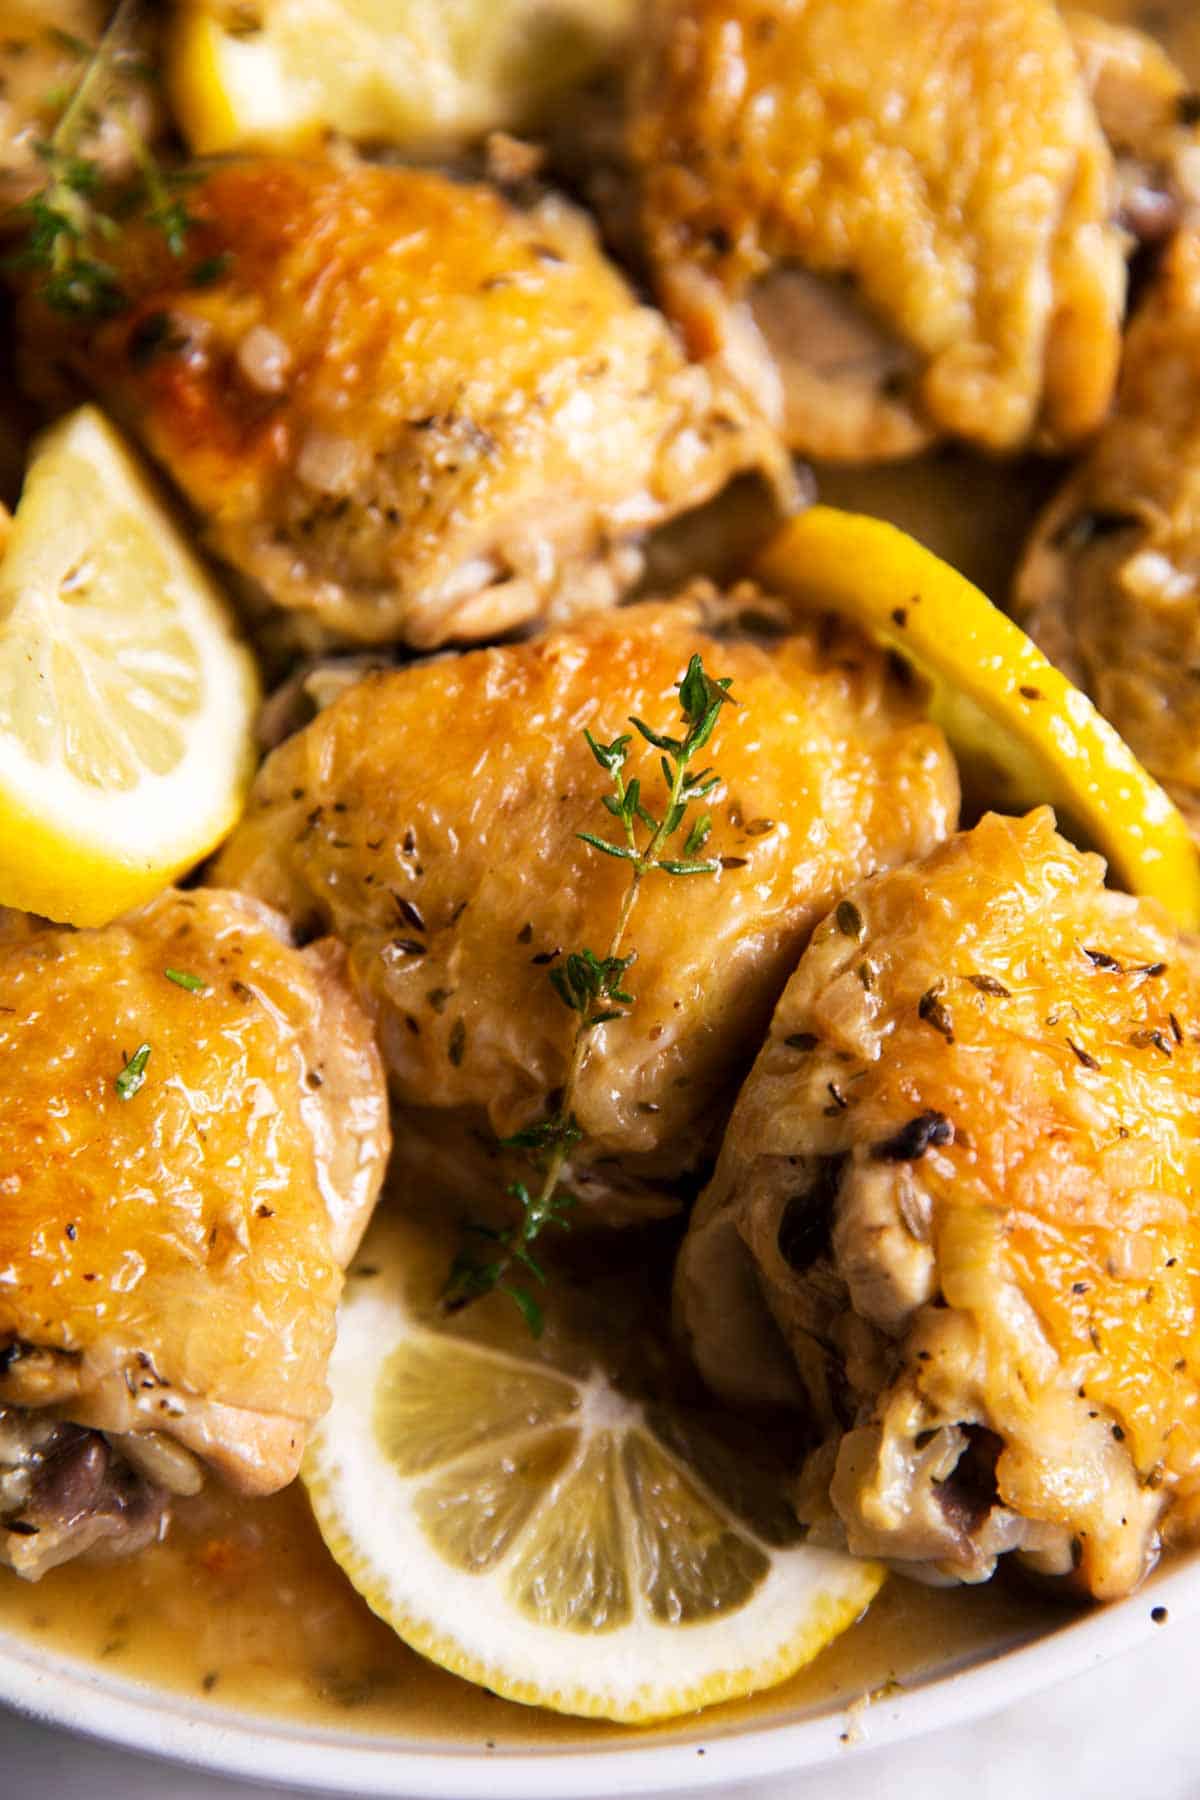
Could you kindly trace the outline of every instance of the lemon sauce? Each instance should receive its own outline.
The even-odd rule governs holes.
[[[216,1705],[319,1725],[457,1743],[470,1748],[612,1743],[630,1728],[574,1719],[504,1701],[445,1672],[408,1650],[355,1593],[324,1549],[299,1484],[270,1499],[254,1502],[212,1492],[178,1503],[169,1539],[125,1563],[64,1566],[32,1585],[6,1573],[0,1579],[0,1625],[55,1650],[101,1664],[105,1672],[212,1699]],[[848,1706],[873,1693],[925,1679],[1075,1616],[993,1583],[984,1589],[931,1590],[893,1579],[863,1619],[790,1682],[749,1699],[706,1710],[706,1732]],[[695,1714],[671,1726],[638,1727],[640,1735],[660,1738],[696,1728]]]
[[[217,1706],[320,1725],[479,1748],[611,1743],[630,1727],[571,1718],[505,1700],[446,1673],[411,1650],[371,1611],[326,1550],[300,1482],[267,1500],[239,1499],[211,1482],[201,1494],[172,1502],[173,1523],[165,1540],[124,1561],[61,1565],[34,1584],[0,1571],[0,1627],[100,1666],[108,1673],[210,1699]],[[981,1588],[931,1589],[893,1578],[860,1621],[789,1681],[748,1698],[709,1708],[702,1713],[705,1734],[854,1705],[1019,1643],[1077,1615],[999,1580]],[[565,1301],[550,1312],[544,1337],[534,1345],[516,1311],[494,1296],[467,1312],[451,1334],[500,1355],[525,1357],[579,1380],[591,1367],[615,1370],[628,1354],[631,1372],[622,1390],[652,1410],[661,1368],[636,1349],[661,1313],[660,1279],[631,1245],[638,1233],[622,1233],[606,1258],[579,1235],[563,1241],[552,1280]],[[430,1324],[453,1230],[418,1207],[400,1217],[385,1210],[351,1272],[351,1289],[374,1288],[387,1240],[401,1234],[404,1306]],[[699,1713],[669,1724],[636,1728],[659,1737],[695,1732]]]

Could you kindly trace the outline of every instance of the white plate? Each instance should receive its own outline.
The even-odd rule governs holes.
[[[801,1717],[783,1710],[774,1722],[706,1731],[701,1716],[668,1741],[642,1742],[634,1732],[616,1749],[504,1749],[464,1752],[440,1742],[322,1730],[237,1712],[108,1675],[97,1666],[58,1654],[15,1634],[0,1632],[0,1698],[32,1716],[108,1742],[218,1773],[330,1791],[418,1800],[586,1800],[601,1795],[691,1790],[827,1764],[853,1754],[855,1722],[842,1710]],[[1134,1599],[1083,1615],[1033,1642],[874,1703],[869,1710],[869,1741],[871,1750],[987,1714],[1089,1669],[1148,1638],[1160,1628],[1153,1615],[1161,1607],[1177,1620],[1200,1614],[1200,1556],[1159,1572]]]

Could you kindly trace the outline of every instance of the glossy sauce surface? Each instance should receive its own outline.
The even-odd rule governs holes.
[[[298,1484],[267,1501],[240,1501],[214,1492],[179,1504],[169,1540],[125,1563],[59,1568],[35,1585],[0,1577],[0,1629],[10,1628],[125,1675],[235,1708],[352,1730],[393,1733],[412,1741],[449,1740],[469,1748],[601,1744],[625,1736],[624,1728],[574,1719],[511,1704],[443,1672],[410,1651],[368,1610],[327,1555]],[[909,1684],[1073,1616],[994,1584],[985,1590],[931,1590],[894,1580],[860,1623],[793,1681],[758,1697],[706,1711],[703,1727],[714,1734],[766,1716],[798,1716],[853,1702],[897,1682]],[[640,1733],[655,1738],[695,1729],[696,1717]]]
[[[62,1567],[34,1585],[0,1572],[0,1634],[8,1630],[125,1675],[231,1708],[421,1741],[450,1740],[466,1748],[604,1744],[628,1736],[624,1728],[574,1720],[513,1705],[446,1674],[406,1649],[355,1594],[323,1548],[301,1489],[297,1485],[266,1501],[245,1501],[212,1490],[178,1505],[169,1540],[125,1564]],[[707,1734],[844,1706],[897,1684],[910,1685],[1071,1620],[1072,1613],[997,1581],[982,1589],[929,1590],[893,1579],[864,1620],[790,1682],[765,1694],[705,1713]],[[1045,465],[1002,466],[945,450],[893,469],[818,472],[822,499],[894,519],[955,562],[996,599],[1003,599],[1026,529],[1057,473]],[[1193,1],[1091,0],[1093,12],[1152,31],[1195,77],[1200,79],[1200,9]],[[651,1739],[696,1730],[695,1718],[641,1732]]]

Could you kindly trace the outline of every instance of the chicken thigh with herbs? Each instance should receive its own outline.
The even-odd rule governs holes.
[[[1116,175],[1068,28],[1051,0],[855,0],[668,0],[647,8],[632,77],[627,146],[636,188],[637,229],[659,297],[698,355],[722,357],[796,450],[829,459],[878,459],[906,455],[939,436],[956,436],[993,451],[1072,447],[1101,424],[1116,377],[1126,277]]]
[[[330,942],[292,949],[277,918],[243,895],[171,892],[107,928],[75,932],[7,916],[0,942],[0,1314],[0,1560],[30,1578],[85,1550],[133,1551],[160,1533],[171,1493],[196,1492],[207,1466],[240,1493],[269,1493],[295,1477],[308,1430],[326,1407],[325,1375],[343,1269],[355,1250],[380,1188],[389,1139],[385,1083],[368,1023],[346,984],[343,951]]]
[[[607,953],[630,865],[593,851],[578,834],[613,826],[601,800],[613,790],[582,735],[613,740],[635,715],[668,732],[679,712],[676,685],[697,651],[711,676],[730,677],[736,706],[723,707],[718,735],[704,753],[722,780],[710,799],[712,875],[645,877],[625,948],[636,950],[628,1017],[596,1028],[573,1106],[584,1140],[572,1158],[575,1190],[609,1216],[663,1210],[661,1190],[628,1192],[629,1181],[670,1179],[703,1164],[788,971],[813,924],[850,880],[928,849],[955,827],[958,799],[956,768],[939,731],[922,718],[921,699],[881,653],[836,625],[797,624],[783,606],[748,588],[728,598],[698,587],[667,603],[644,603],[536,640],[367,675],[274,752],[261,770],[244,819],[215,864],[214,879],[274,904],[302,930],[334,931],[347,945],[355,985],[375,1019],[397,1102],[399,1153],[426,1127],[473,1167],[502,1138],[540,1118],[564,1079],[576,1022],[547,979],[570,951]],[[658,752],[644,744],[626,768],[654,809],[661,780]]]
[[[766,1044],[736,1106],[713,1182],[699,1204],[677,1269],[676,1314],[711,1386],[742,1405],[793,1399],[827,1440],[811,1458],[799,1488],[800,1515],[834,1525],[851,1549],[934,1579],[984,1580],[1007,1550],[1048,1574],[1068,1574],[1099,1598],[1130,1592],[1154,1561],[1161,1539],[1194,1536],[1200,1516],[1200,967],[1157,906],[1103,888],[1103,863],[1064,842],[1046,808],[1020,820],[989,816],[918,863],[859,885],[817,930],[779,1004]]]
[[[517,627],[610,603],[637,578],[639,537],[651,526],[704,502],[739,470],[760,469],[787,494],[792,474],[774,439],[708,371],[687,362],[660,315],[640,303],[600,251],[584,214],[550,194],[522,207],[495,190],[422,169],[253,157],[219,166],[186,193],[194,224],[185,258],[174,259],[159,232],[128,227],[110,252],[129,307],[89,330],[29,303],[27,363],[72,370],[156,456],[202,522],[205,541],[234,570],[251,601],[286,609],[292,636],[303,643],[405,641],[422,646],[501,635]]]
[[[1085,690],[1169,792],[1200,836],[1200,229],[1180,231],[1128,336],[1117,407],[1102,436],[1050,505],[1035,532],[1016,581],[1013,610],[1051,659]]]

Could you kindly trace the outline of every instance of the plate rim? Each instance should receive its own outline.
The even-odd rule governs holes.
[[[858,1710],[840,1706],[816,1715],[703,1731],[703,1716],[678,1740],[638,1745],[635,1733],[620,1747],[472,1749],[320,1727],[228,1707],[110,1672],[82,1658],[49,1649],[27,1633],[0,1628],[0,1700],[35,1723],[68,1730],[77,1736],[219,1776],[291,1786],[294,1790],[352,1794],[371,1800],[598,1800],[615,1793],[700,1792],[714,1785],[835,1766],[844,1760],[978,1719],[1135,1649],[1153,1634],[1200,1613],[1199,1553],[1161,1567],[1137,1594]]]

